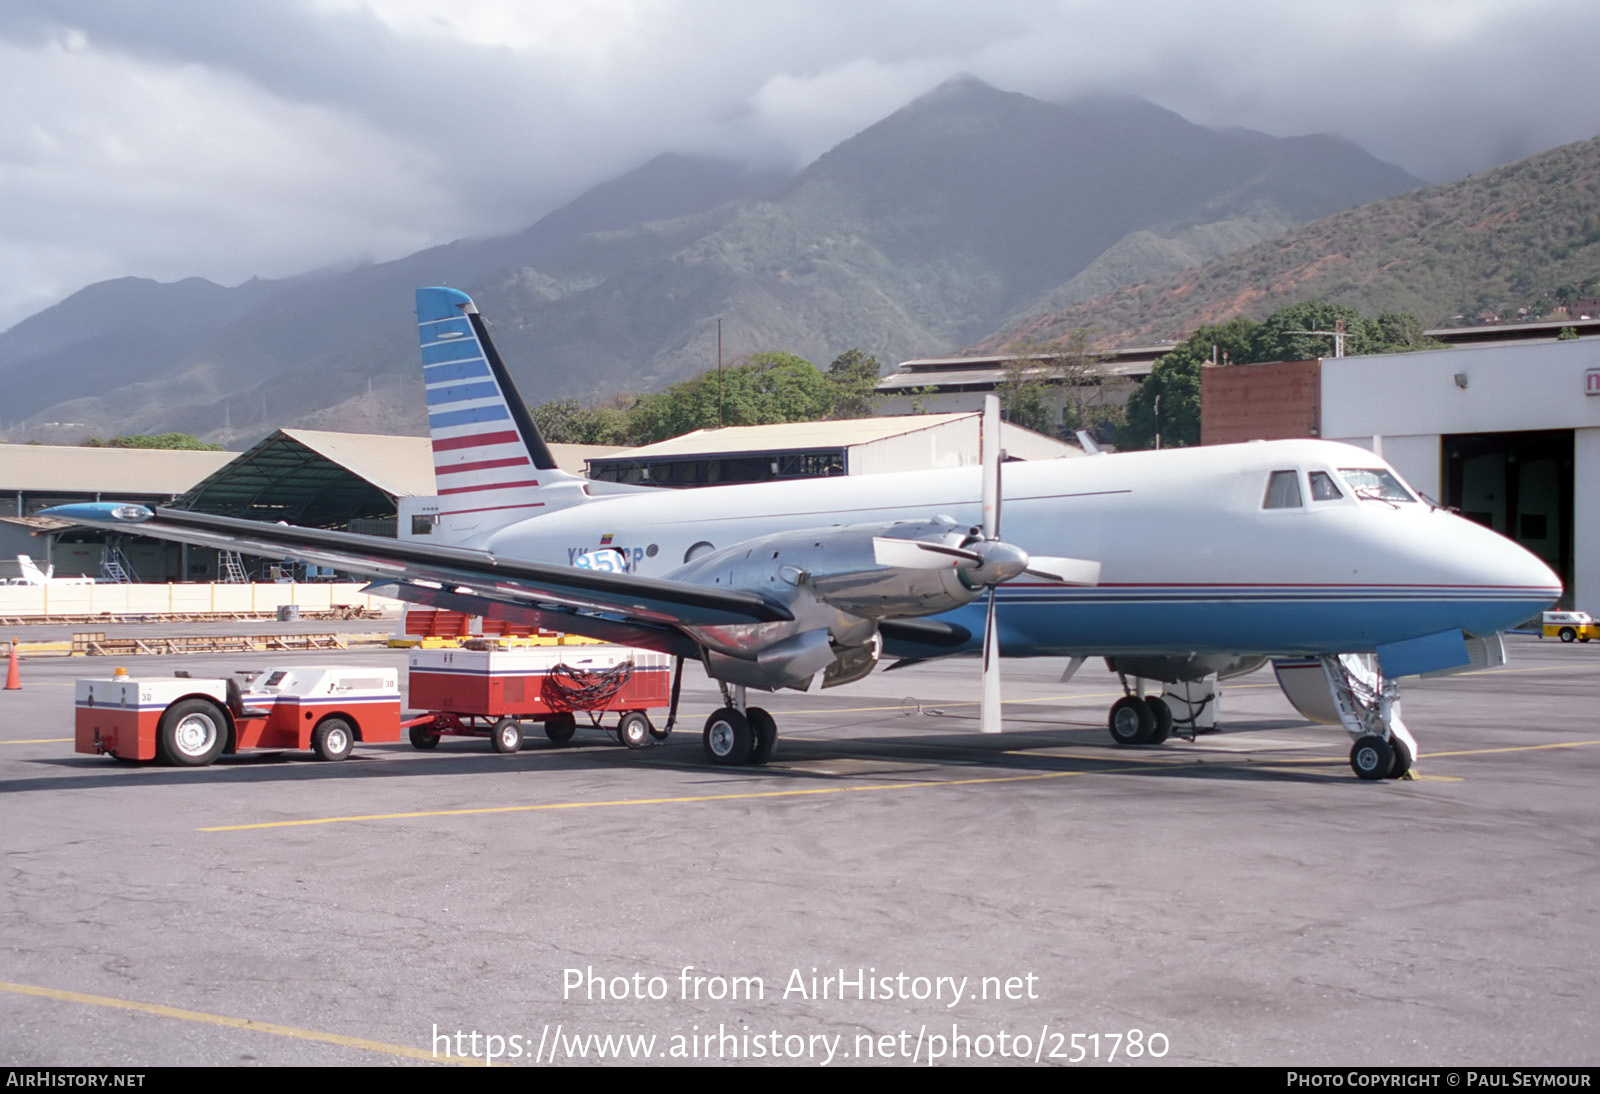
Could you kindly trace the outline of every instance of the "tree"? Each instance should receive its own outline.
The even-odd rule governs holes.
[[[1118,434],[1119,448],[1154,448],[1158,431],[1162,447],[1182,447],[1200,443],[1200,379],[1202,366],[1215,359],[1219,364],[1250,362],[1260,325],[1241,316],[1223,324],[1203,326],[1171,352],[1158,359],[1149,375],[1128,399],[1126,425]],[[1159,419],[1155,399],[1160,396]]]
[[[530,413],[543,438],[551,443],[606,445],[622,446],[631,443],[632,409],[636,401],[632,395],[613,396],[609,403],[585,408],[574,399],[557,400],[530,407]]]
[[[1023,341],[1009,347],[1013,357],[1003,365],[1003,377],[997,390],[1005,420],[1048,435],[1070,438],[1078,429],[1101,433],[1121,423],[1124,409],[1111,397],[1111,386],[1102,358],[1091,350],[1091,331],[1080,327],[1062,338],[1048,342]]]
[[[1333,355],[1334,338],[1307,331],[1335,331],[1339,322],[1344,324],[1346,355],[1376,354],[1436,348],[1442,345],[1424,336],[1420,322],[1408,313],[1386,313],[1373,320],[1344,305],[1309,300],[1280,310],[1258,324],[1242,316],[1219,325],[1203,326],[1171,352],[1158,360],[1147,378],[1127,401],[1127,428],[1117,435],[1120,448],[1153,448],[1158,424],[1155,409],[1156,396],[1161,396],[1159,428],[1163,447],[1198,444],[1200,429],[1200,369],[1212,360],[1221,365],[1311,359]]]
[[[80,447],[139,449],[191,450],[220,451],[223,446],[205,442],[188,433],[171,432],[157,435],[140,434],[119,436],[108,439],[89,437],[80,443]]]
[[[826,376],[807,361],[786,352],[767,352],[753,355],[743,364],[722,370],[721,378],[715,370],[671,387],[665,392],[642,395],[634,406],[631,428],[635,443],[649,443],[699,429],[780,422],[821,420],[833,407],[833,388]]]
[[[828,417],[835,420],[845,420],[871,417],[876,396],[876,387],[881,371],[881,365],[875,356],[865,355],[858,349],[852,348],[839,355],[830,365],[826,376],[832,387],[832,405]]]
[[[1375,323],[1366,319],[1353,307],[1321,301],[1307,301],[1278,310],[1258,325],[1248,356],[1236,358],[1234,363],[1304,360],[1335,356],[1335,338],[1331,335],[1302,332],[1334,332],[1341,321],[1344,325],[1344,354],[1348,356],[1376,353],[1382,340]]]

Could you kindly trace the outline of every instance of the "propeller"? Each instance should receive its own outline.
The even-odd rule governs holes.
[[[980,438],[983,468],[982,491],[982,542],[970,546],[985,557],[986,564],[970,574],[988,585],[982,661],[982,685],[980,711],[980,733],[1001,733],[1002,729],[1000,672],[996,609],[997,588],[1001,582],[1024,573],[1063,583],[1098,585],[1100,565],[1097,561],[1043,556],[1033,559],[1023,550],[1000,540],[1002,460],[999,399],[992,395],[985,398]]]
[[[999,399],[987,395],[981,423],[980,446],[982,460],[981,523],[975,536],[958,545],[931,540],[885,537],[873,538],[874,558],[879,565],[928,570],[956,567],[970,585],[988,587],[983,652],[982,700],[980,708],[980,731],[986,733],[1001,732],[999,655],[996,622],[996,588],[1002,583],[1024,574],[1055,583],[1092,586],[1099,583],[1101,565],[1098,561],[1056,556],[1036,556],[1000,538],[1001,466]]]

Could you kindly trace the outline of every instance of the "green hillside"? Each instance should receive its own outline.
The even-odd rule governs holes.
[[[1299,300],[1318,299],[1349,305],[1365,313],[1408,311],[1430,326],[1470,322],[1479,311],[1521,308],[1600,274],[1600,142],[1600,138],[1557,149],[1450,184],[1413,191],[1322,218],[1209,263],[1065,307],[1040,310],[1013,321],[982,344],[993,348],[1023,338],[1046,340],[1087,325],[1105,342],[1122,344],[1181,339],[1198,326],[1240,316],[1258,319]]]

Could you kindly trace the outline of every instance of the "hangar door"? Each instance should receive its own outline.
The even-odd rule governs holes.
[[[1545,561],[1561,578],[1567,591],[1562,603],[1570,601],[1573,578],[1574,445],[1572,430],[1447,435],[1442,438],[1444,504],[1512,539]]]

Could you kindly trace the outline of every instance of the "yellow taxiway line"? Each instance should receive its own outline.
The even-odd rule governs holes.
[[[247,1030],[302,1040],[336,1045],[431,1062],[470,1066],[487,1066],[484,1060],[436,1055],[429,1050],[277,1024],[194,1011],[116,998],[0,981],[0,991],[89,1005],[127,1010],[230,1028]]]
[[[211,833],[363,822],[597,808],[684,804],[953,787],[1041,781],[1080,776],[1133,773],[1163,762],[1152,754],[1146,759],[1123,758],[1121,766],[1091,770],[1036,772],[1025,774],[958,779],[715,794],[605,800],[337,816],[207,827],[196,830]],[[1225,759],[1212,754],[1206,759],[1163,763],[1165,767],[1240,766],[1248,762],[1264,766],[1316,765],[1325,766],[1344,766],[1330,757],[1294,757],[1274,759]],[[1600,739],[1583,741],[1423,754],[1418,760],[1600,745]],[[1423,776],[1428,781],[1460,781],[1446,777]],[[1012,754],[1027,755],[1024,749]],[[1091,759],[1095,757],[1071,757],[1075,759]]]

